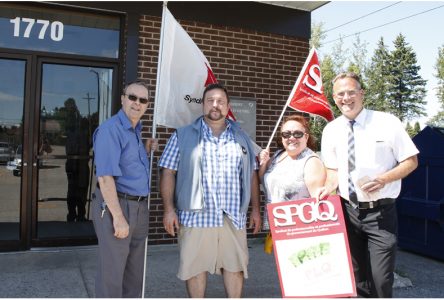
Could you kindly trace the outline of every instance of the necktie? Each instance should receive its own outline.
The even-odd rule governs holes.
[[[358,201],[356,193],[355,187],[352,180],[351,173],[355,168],[355,150],[354,133],[353,126],[356,120],[352,120],[348,122],[350,126],[348,133],[348,188],[350,201],[357,207],[358,205]]]

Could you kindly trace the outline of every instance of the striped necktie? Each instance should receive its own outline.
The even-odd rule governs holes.
[[[353,127],[355,123],[355,120],[351,120],[350,122],[349,120],[348,142],[348,183],[349,199],[357,208],[358,204],[358,201],[356,193],[355,187],[352,180],[351,173],[355,168],[355,149],[354,132]]]

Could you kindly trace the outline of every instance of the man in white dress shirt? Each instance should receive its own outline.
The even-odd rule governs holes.
[[[365,109],[363,105],[364,94],[359,77],[353,73],[340,73],[333,81],[333,97],[342,115],[327,125],[323,131],[322,142],[322,155],[327,171],[327,179],[324,187],[319,192],[319,198],[323,198],[338,189],[342,200],[348,235],[356,283],[359,296],[392,298],[393,275],[397,242],[397,215],[395,202],[400,192],[402,179],[417,167],[417,156],[419,152],[406,132],[400,120],[391,114]]]

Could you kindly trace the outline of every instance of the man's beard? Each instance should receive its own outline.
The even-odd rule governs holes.
[[[222,113],[221,110],[217,109],[215,110],[217,111],[211,111],[207,114],[205,115],[205,119],[206,118],[213,121],[217,121],[225,118]],[[219,114],[219,116],[217,117],[213,117],[212,114],[213,113],[215,112],[218,112]]]

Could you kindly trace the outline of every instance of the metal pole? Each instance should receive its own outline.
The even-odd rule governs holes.
[[[92,191],[92,187],[93,189],[92,183],[94,172],[94,155],[92,156],[90,173],[89,184],[88,207],[87,218],[88,219],[89,219],[90,213],[91,197]],[[96,75],[97,79],[97,98],[98,102],[97,106],[99,111],[100,103],[100,86],[99,73],[96,71],[92,69],[88,70]],[[88,139],[91,146],[92,144],[91,121],[91,119],[89,113],[89,118],[88,123],[89,129],[89,135]],[[89,104],[89,100],[88,102],[88,114],[89,112],[90,114],[89,108],[90,110]]]
[[[90,101],[95,98],[91,97],[90,96],[88,91],[87,96],[87,97],[82,98],[87,100],[88,104],[88,164],[89,162],[89,151],[91,136],[91,129],[90,122],[91,124],[90,111]],[[92,188],[92,184],[93,163],[89,175],[88,194],[88,200],[87,198],[88,205],[86,218],[89,219],[90,213],[90,208]],[[94,159],[93,157],[92,162]],[[85,205],[86,207],[86,202]]]
[[[160,75],[160,68],[162,59],[163,45],[164,32],[165,12],[167,8],[167,2],[169,1],[164,1],[163,4],[162,19],[161,26],[160,41],[158,61],[157,71],[156,90],[154,105],[154,109],[152,135],[153,140],[156,136],[156,129],[157,123],[156,113],[155,109],[157,108],[156,104],[158,100],[159,85]],[[147,270],[147,257],[148,235],[145,240],[145,247],[144,264],[143,277],[142,294],[142,298],[146,297],[145,296],[146,268]],[[153,155],[154,151],[151,149],[150,157],[149,178],[150,187],[151,189],[152,165]],[[150,210],[151,191],[150,191],[147,202],[148,208],[148,218]]]

